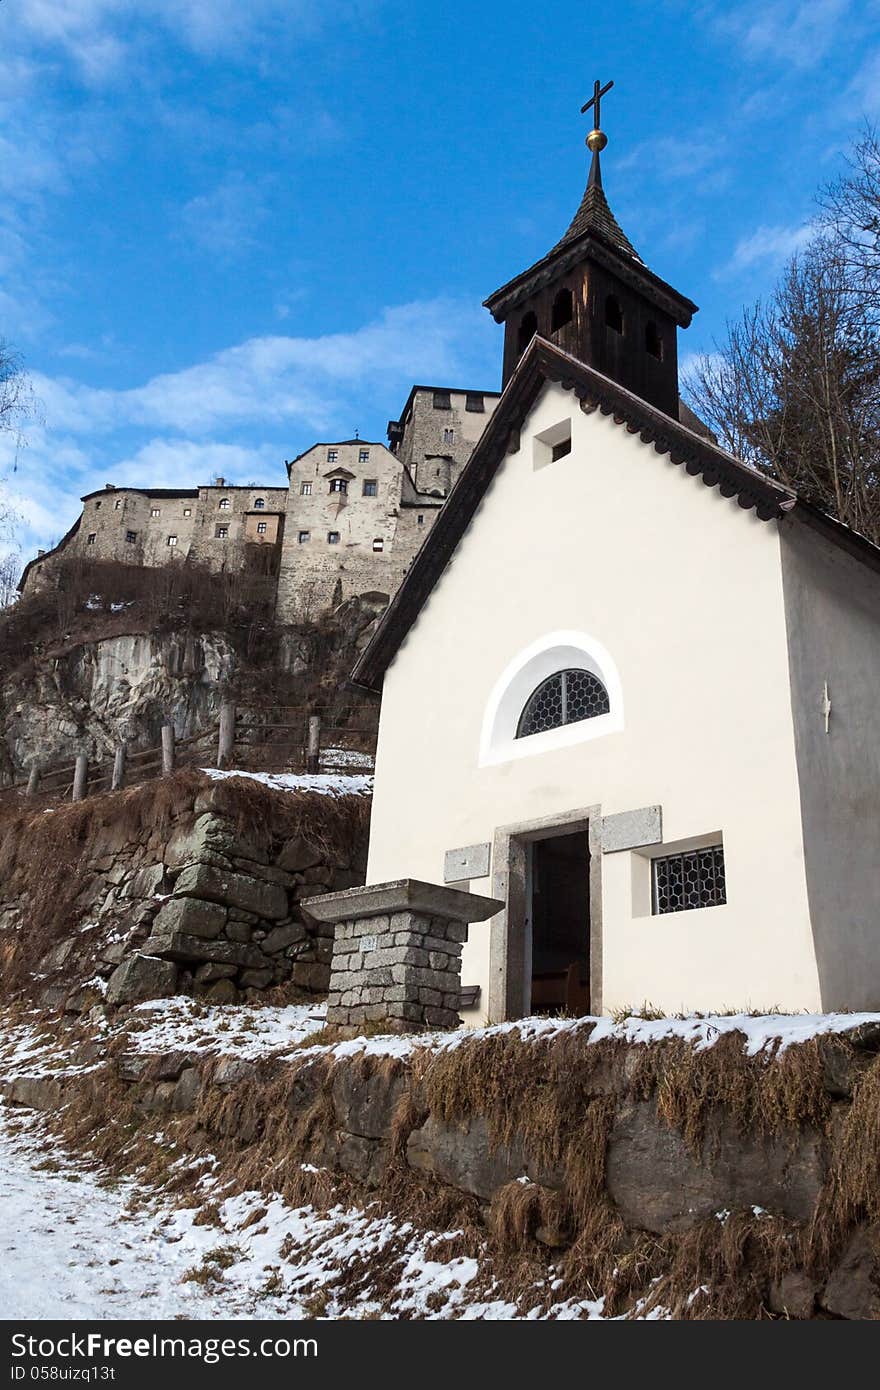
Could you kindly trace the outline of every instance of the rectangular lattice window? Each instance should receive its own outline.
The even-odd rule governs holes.
[[[655,915],[714,906],[726,903],[725,867],[723,846],[718,844],[652,860],[652,910]]]

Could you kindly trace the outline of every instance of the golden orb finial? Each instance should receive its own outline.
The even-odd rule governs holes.
[[[598,153],[606,148],[608,142],[607,137],[603,131],[597,128],[593,128],[586,137],[586,144],[589,150],[593,153]]]

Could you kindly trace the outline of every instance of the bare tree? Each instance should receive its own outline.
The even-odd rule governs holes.
[[[819,193],[820,222],[837,244],[846,266],[849,281],[867,311],[875,317],[880,314],[880,139],[875,128],[866,125],[847,162],[846,172]]]
[[[744,311],[739,320],[728,325],[727,342],[701,358],[685,379],[684,388],[693,405],[729,449],[757,469],[771,474],[857,531],[880,543],[880,346],[873,314],[854,280],[847,249],[834,234],[818,236],[800,256],[791,260],[770,299]]]
[[[24,425],[35,411],[35,401],[30,381],[23,369],[21,359],[4,340],[0,339],[0,434],[12,434],[18,443],[22,442]],[[14,570],[17,578],[20,561],[20,550],[13,542],[21,519],[13,508],[4,476],[0,472],[0,607],[6,606],[15,595],[15,585],[9,586],[9,574]]]

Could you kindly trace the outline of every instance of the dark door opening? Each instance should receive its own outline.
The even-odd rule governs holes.
[[[530,866],[530,923],[531,927],[530,1008],[531,1013],[584,1015],[590,1011],[590,852],[587,832],[582,831],[531,842]]]

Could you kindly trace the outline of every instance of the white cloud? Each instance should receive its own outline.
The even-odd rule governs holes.
[[[486,313],[476,305],[451,299],[389,307],[376,321],[352,332],[310,338],[279,335],[250,339],[180,371],[161,375],[122,391],[86,386],[71,377],[36,376],[34,386],[41,403],[41,424],[28,431],[28,448],[15,453],[12,441],[0,435],[0,469],[25,520],[21,541],[25,555],[57,541],[79,513],[79,496],[110,481],[118,485],[190,486],[217,474],[242,482],[284,483],[283,462],[319,438],[348,437],[358,427],[363,437],[383,438],[385,421],[399,410],[413,381],[455,382],[488,388],[494,386],[499,334]]]
[[[814,228],[808,223],[792,226],[760,226],[751,234],[738,242],[731,258],[720,273],[724,275],[739,273],[759,264],[768,265],[781,264],[804,247],[814,234]]]
[[[831,46],[840,36],[841,25],[853,9],[853,0],[748,0],[748,3],[736,5],[724,4],[713,11],[715,27],[720,33],[740,46],[746,58],[771,59],[774,65],[785,64],[804,70],[815,67],[822,61]]]
[[[252,247],[255,243],[254,230],[265,220],[266,212],[260,190],[240,173],[232,173],[210,192],[196,196],[185,204],[181,212],[181,226],[186,237],[198,247],[220,257],[228,258]]]

